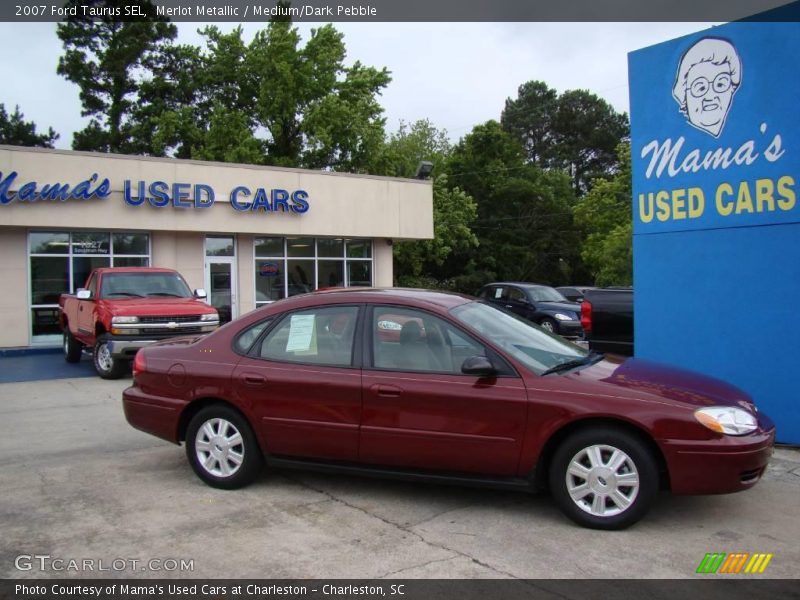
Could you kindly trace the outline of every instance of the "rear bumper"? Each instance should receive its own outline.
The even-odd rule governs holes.
[[[662,447],[668,467],[672,492],[677,495],[716,494],[737,492],[751,488],[759,481],[766,469],[774,448],[775,429],[773,427],[742,437],[726,436],[719,440],[689,441],[662,441]]]
[[[173,443],[179,443],[179,433],[178,428],[181,412],[185,405],[185,401],[146,394],[139,387],[132,386],[123,391],[122,401],[125,417],[129,424],[135,428]]]
[[[557,333],[562,336],[574,338],[583,337],[583,330],[579,321],[558,321],[557,324],[558,329]]]

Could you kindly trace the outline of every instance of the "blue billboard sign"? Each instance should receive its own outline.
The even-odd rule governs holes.
[[[800,443],[800,415],[795,402],[793,327],[796,318],[794,304],[800,296],[800,207],[797,196],[800,183],[800,80],[797,76],[797,62],[800,57],[800,23],[731,23],[637,51],[629,55],[633,205],[636,355],[672,363],[725,379],[747,391],[776,422],[779,441]]]

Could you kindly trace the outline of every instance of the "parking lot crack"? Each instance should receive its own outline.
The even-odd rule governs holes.
[[[377,579],[387,579],[392,577],[396,577],[402,573],[416,569],[423,568],[429,565],[439,563],[451,561],[460,557],[456,556],[452,556],[450,557],[430,560],[423,563],[409,566],[377,576]]]
[[[327,491],[292,477],[287,476],[286,478],[303,487],[324,495],[333,501],[360,512],[378,520],[386,524],[416,538],[423,543],[433,548],[436,548],[468,559],[476,564],[508,578],[517,579],[519,578],[513,574],[505,571],[482,561],[465,552],[449,547],[441,543],[434,542],[427,539],[421,534],[407,526],[390,520],[384,517],[377,515],[362,507],[353,504]],[[448,558],[451,559],[456,557],[454,555]]]

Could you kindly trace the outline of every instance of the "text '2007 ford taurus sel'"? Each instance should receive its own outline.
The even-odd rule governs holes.
[[[320,292],[281,300],[247,315],[206,336],[165,341],[138,351],[134,363],[134,382],[122,396],[126,417],[134,427],[175,443],[185,442],[189,463],[200,478],[216,488],[238,488],[254,480],[263,464],[376,474],[422,481],[447,481],[530,490],[548,488],[565,514],[584,526],[613,530],[631,525],[645,514],[660,487],[678,494],[730,493],[752,487],[764,472],[774,443],[774,426],[743,391],[709,377],[639,359],[605,359],[487,303],[465,296],[416,290],[366,289]]]

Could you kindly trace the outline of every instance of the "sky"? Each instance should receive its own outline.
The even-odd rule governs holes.
[[[516,98],[519,85],[531,80],[542,80],[560,93],[572,89],[586,89],[605,99],[619,112],[628,112],[627,57],[628,52],[710,27],[706,23],[338,23],[333,25],[344,34],[348,64],[358,60],[367,65],[388,68],[394,78],[379,99],[385,110],[387,133],[396,131],[401,121],[412,122],[427,117],[437,128],[446,130],[454,143],[477,125],[500,117],[507,98]],[[55,145],[59,148],[71,148],[72,132],[83,128],[89,120],[82,118],[78,87],[55,73],[62,48],[53,23],[0,23],[0,101],[10,113],[18,104],[26,120],[35,122],[40,133],[52,126],[61,136]],[[179,23],[179,42],[201,45],[203,38],[196,33],[201,24]],[[262,25],[250,22],[243,25],[247,42]],[[321,24],[298,24],[303,40],[309,38],[309,29]],[[229,30],[236,24],[220,23],[219,28]]]

